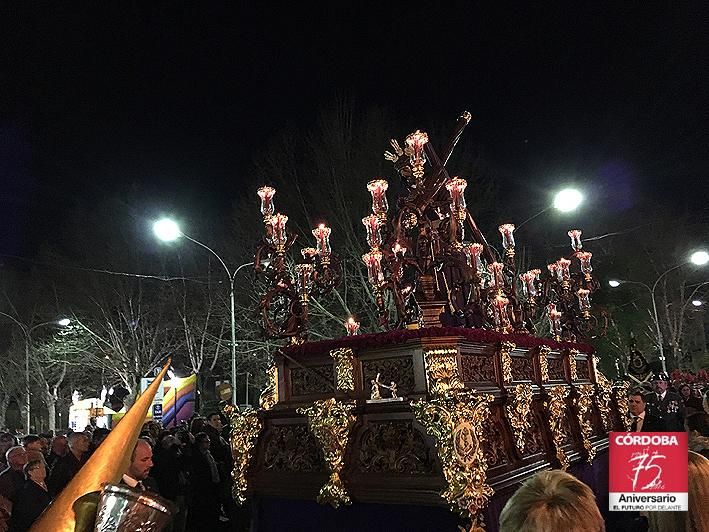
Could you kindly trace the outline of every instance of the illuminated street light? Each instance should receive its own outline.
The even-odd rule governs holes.
[[[64,327],[68,326],[71,322],[71,320],[67,318],[65,318],[57,321],[57,325]]]
[[[609,286],[613,288],[620,286],[621,282],[621,281],[613,279],[608,281]]]
[[[178,224],[174,221],[168,218],[164,218],[155,222],[153,225],[153,231],[157,238],[166,242],[172,242],[183,236]]]
[[[583,200],[583,196],[579,190],[571,188],[567,188],[560,191],[555,195],[553,203],[554,208],[562,212],[570,212],[576,209],[580,205]]]
[[[703,302],[700,300],[694,299],[696,300],[692,300],[692,302],[691,302],[694,307],[699,307],[703,305]]]
[[[583,200],[583,196],[579,190],[571,188],[566,188],[556,193],[552,204],[546,207],[516,226],[516,231],[526,224],[544,213],[552,209],[552,208],[564,213],[568,213],[574,211],[580,205]]]
[[[703,250],[699,250],[694,252],[690,257],[690,262],[695,265],[701,266],[706,265],[709,261],[709,253]]]

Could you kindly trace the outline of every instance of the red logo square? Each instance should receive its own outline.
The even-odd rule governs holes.
[[[609,474],[609,488],[611,504],[611,510],[682,510],[677,505],[686,506],[688,486],[688,443],[687,434],[683,432],[611,432],[610,437]]]

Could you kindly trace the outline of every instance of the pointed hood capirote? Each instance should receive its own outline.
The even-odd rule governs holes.
[[[35,523],[30,530],[34,532],[74,532],[75,526],[74,502],[80,497],[88,493],[99,491],[107,484],[116,483],[120,480],[129,463],[131,454],[145,421],[147,412],[171,364],[171,360],[168,360],[160,373],[146,390],[137,400],[117,425],[43,515]]]

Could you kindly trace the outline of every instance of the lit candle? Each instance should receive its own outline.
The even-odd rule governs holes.
[[[467,265],[473,268],[477,273],[483,269],[481,257],[483,250],[483,245],[478,243],[474,243],[463,246],[463,251],[466,258]]]
[[[450,195],[450,206],[452,213],[454,213],[459,220],[465,217],[466,202],[465,201],[464,192],[467,186],[467,180],[457,177],[449,179],[446,183],[446,188]]]
[[[382,253],[378,251],[373,251],[363,255],[362,259],[367,268],[369,281],[372,286],[377,287],[383,283],[384,277],[381,266]]]
[[[287,241],[286,224],[288,220],[288,216],[278,213],[270,216],[269,222],[272,228],[271,240],[277,251],[281,253],[285,251],[285,246]]]
[[[502,244],[504,249],[515,248],[515,243],[513,233],[515,229],[514,224],[501,224],[498,229],[502,236]]]
[[[549,321],[551,330],[553,335],[556,339],[560,339],[561,331],[561,319],[562,313],[556,309],[556,305],[552,303],[547,305],[547,314]]]
[[[582,288],[577,291],[577,295],[579,302],[579,307],[582,312],[586,315],[590,309],[591,306],[589,297],[590,291]]]
[[[268,186],[262,186],[256,191],[261,200],[261,212],[264,218],[267,219],[271,217],[274,213],[274,207],[273,198],[276,192],[275,188]]]
[[[488,266],[488,271],[493,274],[493,284],[497,289],[502,289],[504,285],[503,276],[502,274],[504,266],[502,263],[494,262]]]
[[[577,252],[576,255],[580,262],[581,271],[584,273],[586,278],[589,279],[592,271],[591,260],[592,256],[592,252]]]
[[[331,249],[329,239],[332,230],[324,224],[319,224],[319,226],[313,229],[312,232],[316,239],[317,252],[323,263],[329,263],[329,259],[331,254]]]
[[[496,309],[495,317],[496,325],[500,333],[501,332],[507,332],[510,326],[509,321],[507,314],[507,307],[509,303],[508,298],[503,295],[499,294],[494,298],[495,311]]]
[[[362,218],[362,224],[365,226],[367,235],[366,238],[369,245],[373,250],[377,249],[381,246],[382,240],[380,228],[381,224],[380,219],[374,214]]]
[[[312,260],[317,254],[317,250],[311,247],[301,248],[301,253],[304,259],[308,260]]]
[[[398,240],[397,240],[392,247],[392,251],[395,257],[399,258],[400,254],[402,259],[405,254],[408,248],[401,246],[401,245]]]
[[[541,271],[537,269],[533,269],[520,275],[520,279],[522,282],[523,292],[526,297],[531,298],[535,297],[538,295],[535,283]]]
[[[571,245],[574,251],[579,252],[582,248],[582,243],[581,239],[582,231],[578,229],[572,229],[567,233],[571,240]]]
[[[557,262],[557,270],[556,270],[559,281],[570,281],[570,273],[569,268],[571,261],[564,258],[560,258]]]
[[[367,189],[372,194],[372,212],[380,218],[385,218],[389,208],[386,193],[388,186],[388,181],[381,179],[371,180],[367,185]]]
[[[358,335],[360,327],[360,323],[352,317],[350,317],[343,323],[347,331],[348,336]]]
[[[424,173],[423,167],[426,161],[424,150],[424,146],[428,141],[428,135],[424,132],[418,130],[408,135],[405,141],[407,146],[406,152],[409,156],[410,163],[414,177],[421,178]]]

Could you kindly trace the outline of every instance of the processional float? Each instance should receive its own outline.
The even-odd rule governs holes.
[[[502,247],[499,253],[485,238],[465,204],[466,179],[450,175],[446,165],[471,116],[466,112],[458,119],[450,139],[437,151],[425,131],[410,133],[402,144],[394,139],[385,155],[402,178],[405,191],[390,210],[385,179],[372,179],[365,185],[372,198],[371,212],[362,219],[368,249],[362,256],[382,333],[359,334],[359,323],[351,317],[344,322],[349,335],[335,340],[307,342],[309,302],[337,288],[342,274],[340,261],[330,246],[331,229],[322,223],[312,230],[316,247],[304,247],[295,266],[286,259],[297,238],[287,229],[288,216],[275,210],[275,189],[266,185],[258,190],[265,237],[255,254],[255,272],[266,287],[259,306],[265,333],[288,344],[276,351],[258,411],[226,407],[232,424],[234,499],[241,503],[249,496],[316,500],[334,507],[355,503],[448,505],[470,521],[471,530],[485,527],[485,508],[495,493],[503,494],[540,469],[590,462],[607,448],[607,432],[627,428],[625,387],[613,385],[597,370],[592,348],[584,341],[605,331],[607,316],[592,311],[590,297],[600,287],[592,272],[592,254],[583,248],[581,230],[569,230],[570,253],[542,268],[518,272],[513,224],[499,225]]]

